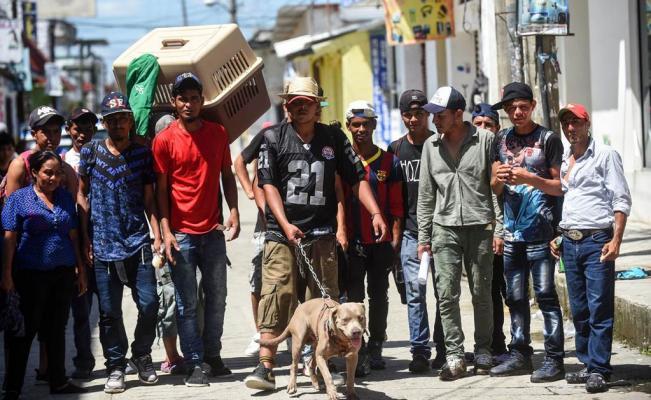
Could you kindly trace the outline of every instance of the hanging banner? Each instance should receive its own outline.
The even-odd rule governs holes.
[[[371,58],[371,62],[373,85],[373,104],[378,115],[378,122],[375,131],[375,142],[382,147],[386,147],[391,141],[391,119],[389,103],[386,94],[389,90],[386,47],[386,38],[384,34],[374,35],[370,35]]]
[[[553,1],[539,0],[518,0],[518,13],[517,34],[522,36],[529,35],[548,35],[563,36],[568,34],[569,30],[569,16],[567,0],[557,0]]]
[[[453,0],[384,0],[387,39],[390,45],[405,44],[414,44],[432,40],[439,40],[454,36],[454,23]]]
[[[68,17],[96,17],[96,0],[37,0],[37,13],[39,19],[60,19]]]
[[[46,80],[45,91],[48,96],[55,97],[59,97],[63,96],[63,86],[60,67],[55,63],[49,62],[45,64],[45,70]]]
[[[0,63],[8,64],[11,63],[20,63],[22,59],[23,47],[21,31],[22,31],[22,10],[13,6],[12,1],[4,0],[0,0]]]

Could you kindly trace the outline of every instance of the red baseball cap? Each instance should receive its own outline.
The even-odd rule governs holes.
[[[569,112],[576,116],[578,118],[583,119],[589,122],[590,120],[590,116],[586,109],[582,104],[574,103],[570,103],[560,110],[558,114],[559,120],[562,119],[563,115]]]
[[[310,102],[315,102],[318,100],[314,97],[301,95],[291,96],[287,101],[287,104],[290,104],[295,101],[301,99],[306,100]]]

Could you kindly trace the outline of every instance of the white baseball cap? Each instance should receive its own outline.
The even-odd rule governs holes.
[[[347,108],[345,116],[348,121],[354,117],[369,118],[377,118],[377,115],[373,106],[369,102],[362,100],[357,100],[350,103]]]

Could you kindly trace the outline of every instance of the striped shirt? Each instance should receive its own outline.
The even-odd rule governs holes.
[[[391,153],[386,152],[378,148],[376,154],[367,160],[362,160],[365,173],[364,180],[368,181],[374,194],[379,207],[385,219],[390,223],[393,218],[402,218],[404,214],[402,183],[402,170],[398,158]],[[370,244],[375,243],[375,237],[373,229],[371,215],[353,194],[350,186],[344,184],[346,207],[347,232],[349,240],[356,240],[363,244]],[[392,239],[391,229],[384,241],[389,243]]]

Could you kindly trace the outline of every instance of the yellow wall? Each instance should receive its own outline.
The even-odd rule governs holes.
[[[355,32],[324,42],[313,45],[314,53],[305,57],[311,62],[313,71],[318,69],[320,82],[328,101],[329,106],[324,109],[322,115],[322,121],[326,123],[335,120],[345,123],[345,111],[349,103],[355,100],[364,100],[372,102],[372,77],[369,34],[366,30],[362,32]]]

